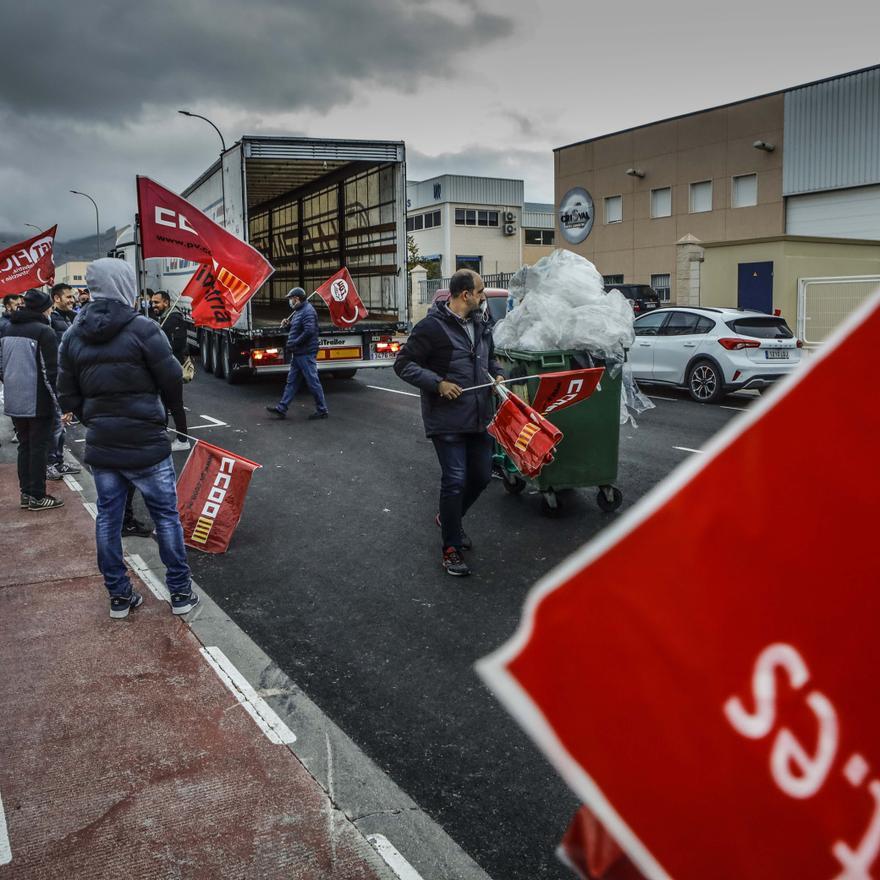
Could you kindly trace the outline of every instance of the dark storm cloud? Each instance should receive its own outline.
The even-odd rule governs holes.
[[[197,0],[124,3],[107,0],[80,0],[68,3],[38,1],[19,4],[13,14],[5,14],[0,101],[21,115],[50,114],[72,118],[136,118],[145,104],[183,106],[189,103],[218,103],[264,111],[325,108],[347,100],[371,83],[411,90],[424,76],[448,73],[466,53],[513,31],[508,19],[478,11],[470,1],[453,17],[447,17],[423,4],[404,0]]]

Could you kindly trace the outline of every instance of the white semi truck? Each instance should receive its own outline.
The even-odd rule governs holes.
[[[291,287],[301,286],[309,293],[346,265],[370,316],[350,329],[341,330],[331,325],[328,310],[317,295],[309,301],[317,308],[321,330],[318,369],[343,377],[353,376],[358,369],[390,367],[408,329],[406,253],[406,175],[404,142],[391,141],[335,140],[247,135],[232,146],[181,195],[216,222],[260,251],[276,269],[273,275],[253,296],[233,329],[220,331],[191,327],[191,343],[198,346],[204,369],[232,383],[257,373],[286,372],[284,318],[290,314],[286,296]],[[167,290],[174,303],[199,266],[180,258],[148,259],[140,269],[142,287]],[[191,304],[185,296],[176,305],[189,321]],[[128,259],[130,248],[117,249],[118,255]]]

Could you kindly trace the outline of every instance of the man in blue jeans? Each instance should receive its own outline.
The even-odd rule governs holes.
[[[154,523],[174,615],[187,613],[200,601],[192,588],[181,523],[177,510],[176,482],[166,424],[166,411],[182,406],[182,371],[160,326],[135,310],[136,284],[134,269],[121,259],[107,258],[91,262],[85,275],[93,301],[64,336],[60,351],[58,391],[62,409],[79,417],[86,428],[85,463],[91,466],[98,492],[96,534],[98,565],[110,596],[110,617],[122,619],[143,603],[143,597],[132,588],[123,558],[122,531],[126,499],[130,484],[140,490]]]
[[[305,291],[300,286],[290,290],[287,298],[293,313],[291,318],[288,337],[285,348],[290,356],[290,367],[287,382],[280,401],[277,405],[270,405],[266,407],[269,412],[279,418],[286,418],[287,411],[304,378],[315,402],[316,411],[308,416],[308,420],[317,420],[326,419],[329,415],[317,369],[318,336],[319,330],[316,311],[307,300]]]

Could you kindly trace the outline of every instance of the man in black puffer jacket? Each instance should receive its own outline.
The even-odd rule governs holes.
[[[182,371],[160,326],[134,310],[136,287],[134,268],[115,257],[95,260],[87,269],[86,278],[92,301],[64,337],[60,351],[59,394],[63,410],[75,412],[87,429],[84,461],[91,466],[98,492],[96,532],[98,563],[111,599],[110,617],[122,618],[144,601],[132,588],[123,558],[121,535],[126,498],[130,484],[140,490],[154,523],[174,614],[185,614],[196,604],[177,506],[176,482],[166,424],[166,410],[182,406]]]
[[[470,574],[469,568],[461,556],[461,549],[470,549],[471,542],[462,529],[462,518],[489,483],[491,476],[493,441],[486,429],[494,414],[491,388],[462,392],[466,388],[504,378],[495,357],[491,329],[485,304],[484,282],[477,273],[462,268],[451,277],[449,301],[434,304],[424,319],[417,323],[395,362],[394,369],[400,377],[421,390],[421,406],[426,435],[433,441],[442,471],[438,522],[442,530],[443,564],[448,574],[460,576]]]

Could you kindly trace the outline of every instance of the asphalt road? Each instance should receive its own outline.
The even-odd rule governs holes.
[[[226,425],[194,428],[194,433],[260,462],[232,548],[225,556],[190,553],[195,577],[221,606],[323,710],[496,880],[570,877],[553,854],[577,803],[549,765],[483,686],[473,671],[473,662],[501,644],[515,630],[525,596],[535,580],[610,523],[616,516],[599,513],[592,490],[569,493],[561,517],[550,520],[540,514],[540,495],[509,496],[495,479],[468,518],[467,527],[476,547],[469,558],[475,574],[466,580],[447,577],[440,564],[439,532],[434,524],[439,471],[431,444],[423,436],[417,397],[388,370],[360,372],[355,380],[325,380],[330,419],[318,423],[304,420],[313,405],[306,393],[297,398],[286,421],[272,420],[263,407],[277,400],[283,380],[271,377],[234,387],[201,372],[185,393],[192,426],[209,425],[212,418]],[[626,509],[750,403],[748,397],[729,398],[722,407],[697,405],[678,392],[653,390],[656,408],[622,430],[619,484]]]

